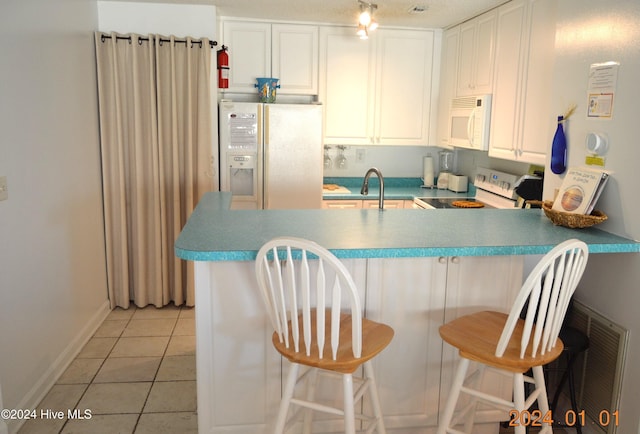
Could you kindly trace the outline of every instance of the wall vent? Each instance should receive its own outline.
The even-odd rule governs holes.
[[[590,346],[583,359],[577,361],[574,370],[576,382],[576,391],[579,411],[584,409],[586,414],[585,424],[590,426],[585,432],[617,434],[617,427],[613,420],[613,412],[619,409],[619,401],[628,340],[628,331],[602,315],[578,301],[574,301],[567,317],[567,324],[587,334],[590,340]],[[611,422],[606,426],[602,426],[600,418],[606,419],[607,415],[611,417]],[[549,390],[556,390],[553,386]],[[568,387],[566,392],[568,401]]]

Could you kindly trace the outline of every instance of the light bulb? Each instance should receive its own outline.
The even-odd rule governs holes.
[[[367,26],[369,25],[371,21],[371,17],[370,13],[366,10],[360,14],[359,21],[359,23],[365,26]]]
[[[370,25],[368,26],[368,30],[371,31],[373,31],[377,29],[378,27],[378,23],[373,19],[372,18]]]
[[[362,24],[359,24],[358,27],[356,34],[361,38],[359,39],[366,39],[368,38],[368,34],[366,26]]]

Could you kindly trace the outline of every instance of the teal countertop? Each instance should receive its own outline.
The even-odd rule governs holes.
[[[513,255],[544,254],[560,242],[572,238],[579,238],[588,244],[591,253],[617,253],[640,252],[640,243],[602,231],[596,228],[572,229],[552,225],[540,209],[518,210],[480,209],[450,209],[428,210],[403,209],[289,210],[228,210],[231,200],[231,193],[212,192],[205,194],[184,227],[175,244],[175,254],[182,259],[196,261],[253,261],[258,250],[267,241],[278,236],[292,236],[310,239],[329,249],[339,258],[374,258]]]
[[[415,197],[475,197],[475,187],[470,183],[468,192],[461,193],[457,193],[447,190],[439,190],[436,188],[422,188],[423,181],[418,178],[385,178],[385,200],[411,200]],[[336,200],[354,199],[377,200],[379,189],[379,182],[377,177],[372,176],[369,181],[369,194],[365,196],[360,194],[363,178],[359,177],[324,177],[324,184],[336,184],[344,187],[351,191],[349,193],[323,193],[323,200],[337,199]]]

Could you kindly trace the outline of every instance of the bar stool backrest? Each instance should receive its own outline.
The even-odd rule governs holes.
[[[583,241],[572,239],[559,244],[541,259],[525,281],[514,302],[497,347],[495,356],[502,357],[510,340],[518,320],[526,309],[524,329],[520,345],[520,359],[524,358],[529,344],[532,358],[551,350],[555,345],[572,296],[584,272],[588,258],[588,247]]]
[[[302,343],[307,356],[311,354],[311,349],[317,345],[320,359],[324,356],[325,350],[330,351],[333,360],[337,360],[340,341],[340,317],[344,306],[350,308],[352,332],[352,353],[354,358],[360,358],[362,350],[362,315],[360,300],[355,283],[343,263],[328,250],[312,241],[290,237],[280,237],[265,243],[258,253],[255,264],[259,287],[271,322],[280,342],[284,342],[288,349],[292,344],[296,352],[300,352]],[[327,326],[331,329],[330,342],[325,342],[325,333]],[[328,314],[314,314],[314,308],[319,312],[328,312]]]

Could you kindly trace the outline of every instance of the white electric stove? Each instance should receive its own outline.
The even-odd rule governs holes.
[[[421,197],[413,199],[415,208],[432,209],[458,208],[452,202],[463,200],[478,202],[483,205],[479,208],[461,208],[464,209],[516,209],[517,196],[515,192],[515,187],[520,177],[519,176],[486,168],[478,167],[474,181],[474,185],[476,189],[476,193],[475,197],[464,198],[459,196],[455,197]]]

